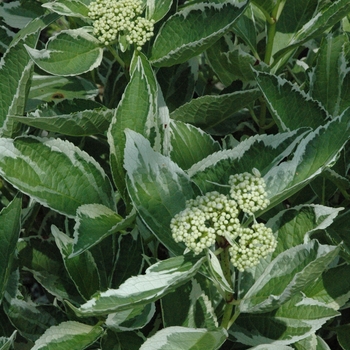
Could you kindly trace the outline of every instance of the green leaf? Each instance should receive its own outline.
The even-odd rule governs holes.
[[[88,6],[81,1],[77,0],[59,0],[61,1],[48,2],[43,4],[42,7],[47,8],[52,11],[59,14],[64,16],[77,17],[81,17],[83,18],[88,17],[88,13],[89,11]]]
[[[321,338],[315,334],[311,334],[311,335],[299,341],[294,343],[293,345],[296,350],[331,350],[331,349],[325,341]]]
[[[3,337],[0,337],[0,350],[9,350],[13,348],[14,346],[14,341],[16,337],[17,331],[14,331],[11,336],[12,337],[7,338]]]
[[[1,210],[0,215],[0,242],[1,240],[0,249],[0,305],[2,300],[4,293],[6,289],[9,277],[12,270],[13,261],[15,256],[17,242],[19,238],[21,227],[21,211],[22,203],[21,198],[15,198],[8,206]]]
[[[241,45],[236,45],[230,44],[234,47],[229,50],[226,43],[227,38],[223,37],[213,45],[206,51],[209,62],[212,68],[220,80],[225,86],[229,86],[234,80],[240,80],[246,84],[248,83],[252,85],[255,80],[254,72],[252,67],[258,65],[260,69],[267,70],[267,65],[263,62],[258,61],[255,57],[251,55],[245,46]]]
[[[16,116],[12,117],[13,120],[41,129],[73,136],[85,136],[98,134],[102,134],[107,130],[112,119],[113,111],[105,108],[100,108],[93,110],[86,110],[65,115],[52,116],[48,117],[42,116],[42,111],[38,110],[26,117]]]
[[[80,77],[63,77],[39,75],[33,75],[31,83],[31,88],[29,92],[26,110],[34,110],[38,105],[44,102],[55,102],[55,103],[66,100],[80,99],[90,100],[95,98],[98,93],[96,85],[89,81]],[[85,101],[87,105],[84,109],[91,109],[92,101]]]
[[[272,169],[283,160],[283,158],[290,154],[303,135],[304,129],[287,133],[282,133],[275,135],[257,135],[243,141],[238,145],[232,149],[224,150],[211,155],[191,167],[188,172],[192,179],[201,189],[203,193],[211,191],[218,190],[218,184],[227,185],[230,175],[246,172],[251,172],[254,167],[264,176],[272,167]],[[224,191],[225,187],[220,189]]]
[[[320,329],[326,321],[339,315],[336,311],[328,307],[324,304],[309,298],[303,297],[298,293],[291,296],[290,300],[272,312],[265,313],[243,314],[240,315],[230,330],[230,334],[234,336],[238,341],[246,345],[254,346],[260,344],[269,344],[273,342],[275,345],[284,346],[288,345],[307,337]]]
[[[255,283],[245,295],[239,306],[240,311],[244,313],[251,313],[271,311],[279,307],[289,300],[292,296],[301,291],[319,277],[329,264],[336,256],[341,248],[333,246],[321,245],[314,240],[308,243],[299,245],[289,249],[280,254],[269,264],[261,275],[255,282]]]
[[[308,22],[315,16],[315,12],[319,4],[319,0],[295,0],[292,2],[288,1],[284,1],[283,10],[281,11],[276,24],[276,33],[273,42],[273,47],[272,54],[274,54],[278,51],[285,48],[287,44],[295,34]]]
[[[144,238],[139,232],[139,228],[135,227],[131,233],[123,235],[119,235],[117,241],[116,250],[117,254],[114,255],[113,275],[111,279],[110,287],[114,288],[121,285],[124,282],[130,277],[135,276],[141,274],[144,270],[144,266],[145,262],[143,254],[144,254],[143,246]],[[139,224],[137,222],[137,227]]]
[[[310,285],[303,291],[305,295],[309,297],[324,303],[328,306],[333,308],[334,310],[338,310],[347,303],[350,297],[350,282],[348,278],[350,271],[350,265],[340,265],[332,268],[323,273],[321,277],[314,283]]]
[[[98,290],[100,290],[100,282],[99,273],[93,257],[89,251],[86,251],[78,256],[71,258],[70,255],[73,250],[73,239],[61,232],[56,226],[52,225],[51,228],[51,232],[54,237],[56,244],[59,249],[62,256],[65,267],[68,273],[75,285],[77,289],[85,300],[90,299],[93,294]]]
[[[160,21],[168,12],[171,8],[172,4],[172,0],[147,0],[146,5],[146,18],[148,19],[152,19],[156,22]]]
[[[272,11],[279,2],[279,0],[252,0],[252,3],[255,5],[265,13],[270,15]]]
[[[39,35],[40,30],[44,28],[59,17],[55,14],[37,18],[31,22],[23,29],[19,31],[13,40],[10,46],[2,58],[0,69],[0,134],[11,138],[17,131],[17,124],[12,121],[7,117],[10,115],[22,115],[24,111],[32,70],[33,65],[27,52],[23,45],[35,46]]]
[[[263,344],[249,348],[249,350],[293,350],[294,348],[287,346],[280,345],[266,344]]]
[[[161,67],[157,73],[157,79],[162,91],[166,104],[170,111],[172,111],[179,107],[183,104],[190,101],[194,94],[196,81],[198,80],[199,63],[197,58],[194,58],[182,64],[169,67]]]
[[[99,203],[114,209],[115,205],[112,189],[110,182],[100,165],[91,157],[70,142],[57,139],[42,139],[34,137],[22,137],[14,140],[4,138],[0,139],[0,174],[9,182],[21,191],[29,195],[42,204],[68,216],[74,217],[78,207],[84,204]]]
[[[126,198],[125,175],[125,171],[123,167],[124,157],[124,151],[126,139],[124,131],[127,128],[143,134],[146,138],[151,138],[158,133],[157,112],[157,85],[153,71],[144,55],[140,54],[134,56],[131,66],[133,68],[131,75],[130,81],[126,87],[122,98],[116,110],[108,131],[108,140],[110,147],[110,160],[114,182],[122,196]]]
[[[19,41],[17,45],[11,46],[6,52],[2,58],[2,64],[0,67],[0,98],[1,102],[0,107],[0,135],[4,135],[10,137],[16,132],[16,128],[8,118],[9,115],[23,114],[24,110],[25,102],[28,91],[28,84],[31,77],[33,65],[24,47],[23,41]],[[25,41],[28,45],[35,46],[38,37],[38,33],[36,33],[26,37]]]
[[[194,99],[180,107],[171,113],[170,117],[176,120],[192,124],[209,132],[229,118],[236,112],[247,106],[261,96],[261,93],[256,89],[252,90],[236,92],[222,95],[212,95],[204,96]]]
[[[130,331],[130,332],[124,331],[126,332],[120,332],[116,333],[110,330],[107,330],[102,338],[101,345],[101,350],[139,350],[144,340],[143,333]]]
[[[175,293],[169,294],[165,296],[161,299],[162,313],[162,317],[165,327],[178,326],[182,326],[192,328],[203,328],[214,329],[218,327],[217,318],[211,301],[205,293],[200,285],[194,277],[192,280],[177,288]]]
[[[92,326],[73,321],[67,321],[55,326],[50,327],[36,342],[32,350],[56,350],[63,349],[80,350],[84,349],[97,340],[103,333],[103,329],[99,326]]]
[[[274,55],[274,64],[277,68],[280,63],[282,59],[282,61],[289,57],[290,52],[308,41],[319,36],[320,35],[338,22],[349,13],[350,9],[350,3],[346,0],[336,0],[328,4],[320,9],[320,11],[313,15],[311,19],[299,30],[292,36],[288,42],[285,42],[285,47]]]
[[[233,24],[232,29],[236,35],[243,39],[246,45],[248,45],[254,57],[259,57],[257,50],[257,36],[256,34],[258,31],[256,24],[256,20],[254,16],[254,12],[251,4],[249,4],[242,16],[239,17],[237,21]]]
[[[63,315],[59,312],[58,308],[52,305],[37,305],[30,301],[27,302],[23,300],[23,296],[17,297],[4,302],[4,308],[7,315],[12,324],[14,325],[21,335],[27,339],[34,341],[40,337],[46,329],[52,325],[57,324],[63,320]]]
[[[235,2],[215,3],[211,3],[197,3],[186,7],[169,18],[162,26],[152,46],[152,55],[150,59],[151,63],[156,66],[173,66],[171,65],[182,63],[206,50],[209,47],[223,35],[244,11],[248,2]]]
[[[81,303],[85,301],[78,292],[75,286],[67,272],[63,263],[62,256],[54,241],[42,240],[36,237],[35,237],[19,243],[19,259],[25,271],[30,271],[39,284],[51,294],[61,301],[66,300],[76,303]]]
[[[122,231],[131,226],[135,218],[135,212],[133,211],[124,219],[114,211],[105,206],[97,204],[89,204],[78,207],[76,215],[76,223],[74,227],[74,235],[73,250],[70,255],[70,257],[75,257],[101,241],[109,235]]]
[[[346,34],[339,34],[329,33],[323,40],[318,53],[316,66],[310,75],[310,95],[315,99],[320,101],[329,114],[336,116],[342,113],[346,108],[350,106],[350,100],[349,96],[350,88],[349,61],[350,56],[349,54],[350,44]]]
[[[221,149],[220,144],[209,135],[205,133],[200,129],[188,124],[178,121],[171,120],[169,125],[171,138],[170,142],[171,146],[170,156],[171,160],[178,164],[184,170],[188,169],[193,165],[211,154],[220,150]]]
[[[12,1],[9,3],[1,3],[0,10],[0,18],[2,18],[7,25],[13,28],[17,28],[21,29],[28,25],[33,19],[36,19],[44,14],[44,11],[39,3],[26,1],[25,2],[21,1]]]
[[[98,295],[84,304],[77,308],[70,304],[69,305],[79,317],[104,315],[125,310],[132,309],[137,306],[152,303],[168,293],[173,292],[176,288],[192,278],[197,272],[205,258],[192,257],[186,256],[178,256],[180,257],[171,258],[157,263],[149,267],[144,275],[135,276],[128,279],[117,289],[109,289],[108,291],[99,293]]]
[[[152,230],[154,234],[169,250],[175,254],[182,254],[185,248],[183,244],[176,243],[172,237],[170,227],[170,222],[174,215],[183,210],[186,205],[186,200],[195,197],[195,192],[192,184],[186,173],[168,158],[152,150],[148,141],[140,135],[128,129],[126,132],[127,139],[125,151],[125,168],[127,172],[127,187],[131,198],[139,214],[148,227]]]
[[[256,78],[259,86],[266,100],[269,109],[276,123],[281,131],[286,131],[295,130],[301,127],[310,127],[315,129],[326,122],[329,118],[328,114],[320,104],[320,103],[314,100],[297,86],[282,78],[272,74],[261,72],[256,72]]]
[[[138,329],[142,328],[149,323],[155,312],[155,307],[154,303],[149,303],[151,304],[137,306],[131,309],[117,312],[118,313],[109,314],[106,320],[106,326],[111,329],[117,332],[129,331]]]
[[[221,345],[225,342],[227,335],[226,330],[222,328],[220,329],[211,330],[200,328],[190,328],[175,326],[173,327],[169,327],[157,332],[155,335],[150,338],[141,346],[140,350],[156,350],[179,349],[179,345],[183,349],[209,349],[214,350],[219,349]]]
[[[294,156],[290,161],[286,161],[274,167],[265,175],[266,187],[270,201],[271,207],[282,201],[298,191],[317,175],[321,173],[323,169],[333,164],[335,158],[342,149],[349,138],[350,118],[350,110],[346,110],[342,115],[334,119],[325,125],[318,128],[314,131],[310,133],[301,141],[294,154]]]
[[[288,249],[301,244],[312,235],[312,233],[318,230],[323,230],[332,224],[334,219],[342,209],[340,208],[334,208],[317,205],[301,205],[281,211],[278,214],[268,221],[267,226],[269,227],[278,234],[278,240],[277,247],[271,256],[275,257],[280,253]]]
[[[99,66],[102,60],[103,50],[99,45],[99,41],[83,28],[71,30],[63,30],[50,38],[46,45],[46,49],[40,50],[32,49],[26,45],[26,48],[33,61],[43,70],[54,75],[67,76],[78,75],[90,71]],[[73,45],[74,50],[71,49]]]
[[[347,325],[344,325],[337,327],[336,332],[337,332],[337,336],[339,343],[343,349],[349,349],[350,347],[349,333],[350,331],[350,324],[345,324]]]

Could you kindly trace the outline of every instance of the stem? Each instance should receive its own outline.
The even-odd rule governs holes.
[[[233,293],[225,291],[225,298],[226,304],[224,310],[223,318],[221,324],[222,328],[228,329],[229,327],[229,323],[231,318],[233,307],[234,306],[232,302],[234,300]],[[231,275],[230,265],[229,246],[226,246],[223,250],[221,254],[221,265],[225,279],[226,279],[230,287],[233,289]]]
[[[116,60],[121,65],[124,70],[125,68],[125,64],[124,62],[120,57],[115,49],[110,45],[107,46],[109,50],[112,54]]]

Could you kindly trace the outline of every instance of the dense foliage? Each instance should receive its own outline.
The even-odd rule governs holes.
[[[203,1],[139,0],[63,0],[51,1],[21,0],[1,3],[0,10],[0,260],[0,349],[93,349],[114,350],[238,349],[301,350],[350,349],[349,333],[350,261],[350,193],[348,140],[350,133],[350,1],[344,0],[214,0]]]

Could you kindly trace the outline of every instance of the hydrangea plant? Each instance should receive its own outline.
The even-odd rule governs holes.
[[[349,60],[350,4],[348,0],[234,0],[212,1],[70,0],[1,2],[0,8],[0,349],[124,349],[128,350],[201,349],[309,350],[348,348],[349,267],[349,159],[350,97]]]

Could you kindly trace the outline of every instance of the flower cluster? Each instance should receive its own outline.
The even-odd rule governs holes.
[[[240,224],[238,218],[239,212],[235,201],[231,200],[224,195],[215,191],[206,194],[205,196],[199,196],[195,199],[191,199],[186,202],[186,209],[175,215],[171,222],[171,228],[173,237],[176,242],[184,242],[188,249],[192,250],[196,254],[201,253],[204,249],[212,246],[216,240],[216,235],[220,235],[225,237],[233,235],[238,229]]]
[[[231,175],[229,179],[229,184],[231,187],[230,194],[233,199],[236,200],[238,205],[242,211],[252,216],[256,211],[263,209],[267,207],[269,203],[269,201],[266,196],[265,184],[264,180],[257,171],[255,171],[256,175],[255,176],[247,172],[241,174]]]
[[[89,11],[88,16],[94,20],[94,35],[106,46],[117,39],[118,35],[125,35],[126,41],[130,44],[135,44],[138,51],[153,35],[154,20],[148,20],[140,16],[142,13],[143,9],[141,0],[97,0],[89,4]]]
[[[232,263],[238,270],[243,271],[246,269],[257,265],[261,259],[267,256],[267,254],[274,251],[277,243],[272,231],[272,230],[261,223],[254,223],[251,228],[242,228],[240,234],[239,234],[235,244],[229,248]]]
[[[232,263],[238,270],[243,271],[258,264],[259,260],[265,257],[276,248],[276,240],[271,229],[262,224],[255,221],[251,228],[242,226],[239,217],[240,211],[252,215],[258,210],[266,208],[269,203],[265,189],[265,183],[259,172],[254,169],[254,175],[246,173],[230,176],[229,184],[231,185],[230,197],[214,191],[190,200],[186,201],[186,208],[172,219],[170,225],[173,237],[176,242],[184,242],[187,248],[197,254],[201,253],[204,249],[212,247],[217,241],[218,236],[224,237],[228,245]]]

